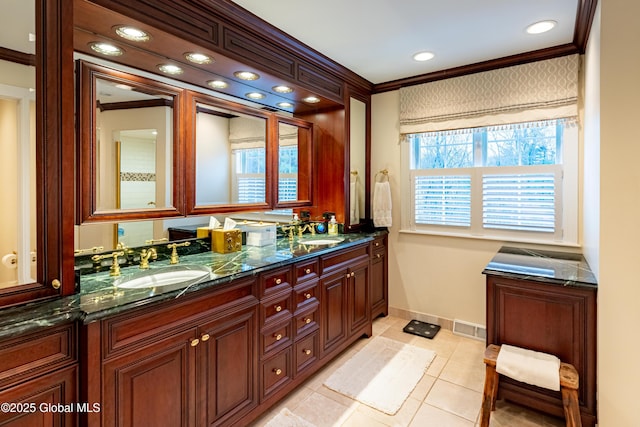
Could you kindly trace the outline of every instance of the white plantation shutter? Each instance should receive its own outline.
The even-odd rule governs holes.
[[[490,174],[483,175],[482,180],[483,227],[499,229],[554,233],[557,228],[556,199],[557,186],[560,185],[557,172],[548,172],[544,173]]]
[[[428,224],[469,227],[471,219],[471,177],[467,175],[435,175],[433,176],[415,176],[413,188],[415,189],[414,199],[415,213],[415,223],[420,224]]]
[[[264,175],[252,176],[249,174],[244,174],[239,176],[237,181],[238,187],[238,203],[244,203],[263,202],[266,200],[265,189],[265,180]]]

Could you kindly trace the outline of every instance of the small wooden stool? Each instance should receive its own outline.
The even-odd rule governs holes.
[[[578,398],[579,376],[574,366],[566,363],[560,363],[560,385],[566,422],[566,427],[581,427],[581,421]],[[498,355],[500,351],[500,346],[491,344],[486,349],[484,355],[484,362],[486,366],[486,372],[481,413],[480,427],[488,427],[491,413],[495,408],[499,379],[499,375],[496,370],[496,363]]]

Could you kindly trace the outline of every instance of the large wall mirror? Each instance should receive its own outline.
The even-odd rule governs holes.
[[[312,205],[312,176],[313,130],[312,125],[308,122],[291,118],[278,118],[277,190],[275,193],[277,197],[276,207],[283,208],[294,206]]]
[[[348,203],[347,208],[348,214],[346,217],[350,226],[361,224],[368,216],[367,207],[368,194],[367,187],[367,174],[368,174],[366,149],[367,145],[367,104],[359,99],[351,97],[349,105],[349,180]]]
[[[269,114],[204,95],[189,92],[190,115],[186,135],[188,157],[187,162],[187,209],[189,214],[195,214],[269,208],[271,194],[269,185],[271,173],[270,163],[271,150],[267,150]]]
[[[76,63],[80,89],[80,105],[78,153],[79,178],[79,218],[81,222],[140,219],[166,217],[182,215],[181,208],[182,195],[181,180],[181,149],[179,144],[182,89],[136,75],[126,73],[80,60]]]

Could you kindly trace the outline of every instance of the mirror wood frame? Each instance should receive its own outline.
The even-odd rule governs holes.
[[[277,117],[277,122],[275,125],[274,152],[279,154],[279,126],[281,123],[303,129],[307,137],[302,139],[298,131],[298,171],[297,190],[298,198],[293,201],[278,201],[279,169],[279,156],[274,156],[273,170],[275,171],[274,189],[272,190],[275,197],[274,209],[284,209],[308,206],[312,206],[313,196],[313,176],[314,128],[312,123],[297,118]]]
[[[273,204],[273,187],[268,184],[272,181],[273,171],[273,138],[270,134],[273,120],[272,114],[236,103],[193,91],[187,91],[186,96],[187,113],[185,119],[185,136],[186,146],[185,150],[186,184],[186,215],[204,215],[209,214],[270,209]],[[234,204],[198,205],[196,201],[196,128],[197,122],[196,117],[198,104],[204,104],[209,106],[259,118],[265,120],[266,127],[265,142],[265,201],[260,203],[242,204]]]
[[[37,195],[37,251],[38,255],[37,270],[37,282],[20,284],[0,290],[0,306],[8,306],[36,300],[71,294],[75,291],[73,244],[74,234],[74,99],[67,94],[74,92],[73,41],[73,3],[66,0],[35,0],[36,20],[36,59],[36,187],[39,191]]]
[[[77,220],[79,224],[95,222],[137,220],[166,218],[184,216],[183,189],[183,155],[182,132],[183,100],[186,90],[150,79],[78,59],[76,69],[78,93],[78,132],[77,151],[78,178],[77,183],[78,205]],[[168,207],[119,210],[118,209],[98,210],[97,170],[98,172],[97,159],[98,144],[95,130],[97,125],[96,110],[97,101],[96,82],[99,79],[138,88],[141,92],[173,98],[172,112],[173,122],[172,131],[173,157],[172,174],[172,206]]]

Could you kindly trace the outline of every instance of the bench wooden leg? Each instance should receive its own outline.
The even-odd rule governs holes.
[[[563,387],[561,389],[566,425],[568,427],[582,427],[578,399],[577,390]]]
[[[495,409],[495,404],[499,378],[499,375],[496,371],[495,366],[487,364],[486,367],[485,379],[480,421],[480,427],[489,427],[489,423],[491,411]]]

